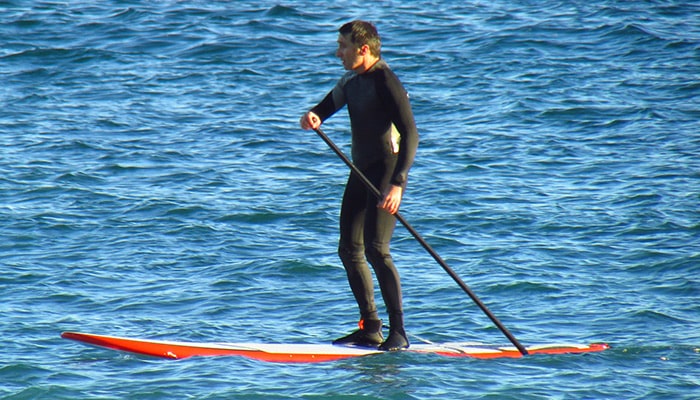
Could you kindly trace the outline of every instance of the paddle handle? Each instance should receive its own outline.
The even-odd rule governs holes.
[[[528,351],[500,321],[457,274],[442,258],[402,216],[398,211],[395,216],[398,220],[412,235],[448,274],[469,296],[520,352],[523,355],[527,355]],[[335,144],[320,128],[313,129],[363,183],[379,200],[382,197],[381,193],[369,180]]]

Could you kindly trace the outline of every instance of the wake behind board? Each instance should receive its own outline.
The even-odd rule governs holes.
[[[73,332],[62,332],[61,337],[94,346],[160,358],[180,359],[198,356],[240,356],[268,362],[294,362],[303,363],[332,361],[384,353],[379,350],[366,348],[339,346],[328,344],[274,344],[252,343],[187,342],[138,339]],[[425,344],[420,343],[411,345],[407,352],[429,354],[452,357],[468,357],[485,359],[494,358],[518,358],[523,356],[515,347],[505,347],[468,343]],[[555,344],[532,346],[527,348],[529,354],[562,354],[600,352],[609,348],[608,344],[597,343],[589,345],[569,344]]]

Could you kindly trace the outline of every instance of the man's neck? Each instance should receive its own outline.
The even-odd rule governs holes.
[[[361,74],[365,73],[371,69],[380,59],[381,58],[371,56],[367,56],[366,58],[365,56],[363,63],[357,68],[355,70],[356,73]]]

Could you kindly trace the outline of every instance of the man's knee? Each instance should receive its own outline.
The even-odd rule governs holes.
[[[391,257],[388,245],[380,244],[373,244],[365,249],[365,254],[369,262],[375,267],[385,265]]]
[[[364,247],[360,245],[355,245],[340,243],[338,250],[338,254],[340,258],[344,265],[349,265],[364,262]]]

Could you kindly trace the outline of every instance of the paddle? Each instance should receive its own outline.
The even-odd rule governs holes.
[[[398,212],[394,215],[400,223],[405,227],[424,248],[452,278],[469,296],[477,305],[491,320],[511,342],[518,349],[523,356],[529,354],[525,348],[498,319],[455,272],[404,218]],[[379,199],[382,197],[381,193],[369,180],[333,142],[329,138],[320,128],[316,128],[315,131],[326,143],[331,148],[374,195]]]

